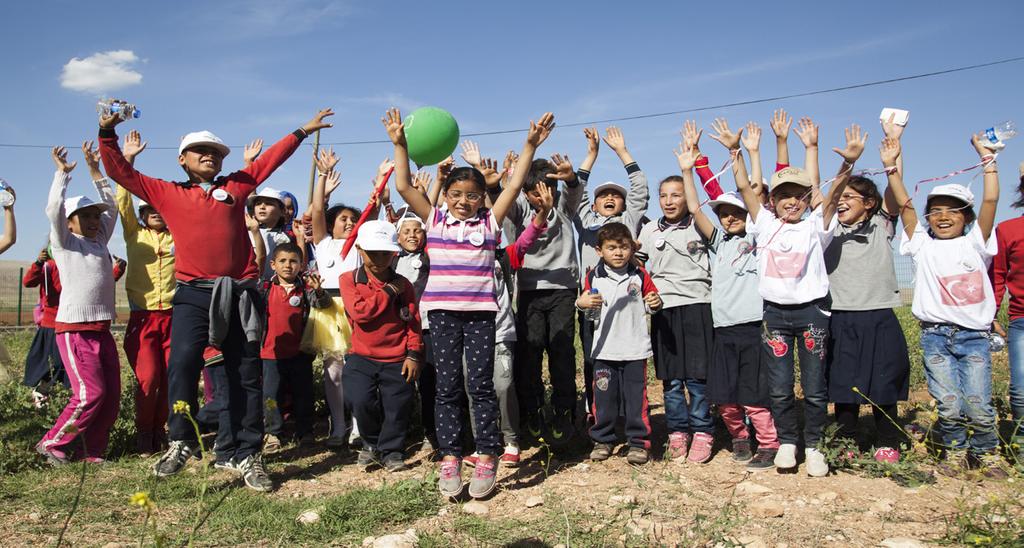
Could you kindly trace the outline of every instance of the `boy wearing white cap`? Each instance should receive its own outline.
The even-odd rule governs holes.
[[[265,257],[260,276],[263,282],[274,278],[274,273],[270,266],[274,251],[278,245],[286,243],[296,243],[294,238],[287,231],[284,193],[271,187],[264,187],[251,197],[251,214],[259,225],[259,233],[263,240],[265,251]],[[302,264],[306,263],[303,252]],[[255,237],[255,233],[250,233],[251,238]]]
[[[400,248],[395,227],[386,221],[366,221],[359,230],[355,244],[363,263],[362,267],[341,274],[340,289],[353,334],[351,350],[342,373],[345,398],[351,404],[364,444],[358,455],[357,465],[365,469],[380,461],[389,472],[406,469],[403,452],[409,413],[414,394],[413,382],[417,379],[423,356],[420,319],[415,291],[408,280],[394,271],[394,260]]]
[[[35,447],[51,464],[66,464],[74,449],[84,446],[84,454],[77,455],[89,462],[101,462],[109,440],[109,433],[118,415],[120,392],[120,364],[115,341],[110,332],[110,323],[115,317],[113,266],[107,246],[116,221],[114,195],[106,179],[99,170],[99,154],[92,149],[92,143],[83,143],[82,148],[101,202],[94,202],[86,196],[65,197],[70,174],[77,162],[67,162],[67,152],[62,146],[52,149],[52,157],[57,167],[45,211],[50,222],[50,243],[52,256],[63,275],[63,289],[55,323],[57,344],[71,384],[71,399],[51,429]],[[83,435],[83,443],[75,440]]]
[[[958,184],[938,185],[928,194],[925,210],[926,222],[920,222],[903,183],[900,171],[891,169],[888,176],[890,187],[901,210],[901,217],[905,228],[899,247],[900,253],[914,258],[916,284],[912,307],[913,314],[921,323],[921,343],[929,393],[938,403],[938,430],[946,450],[946,462],[940,468],[944,473],[955,474],[968,467],[981,467],[984,475],[992,479],[1004,479],[1008,477],[997,449],[996,416],[991,403],[992,379],[989,331],[997,310],[988,268],[997,252],[996,238],[992,237],[999,192],[998,172],[992,152],[984,146],[984,133],[972,136],[972,143],[984,166],[984,195],[978,214],[974,212],[974,197],[970,190]],[[881,152],[883,166],[894,169],[901,148],[898,138],[885,138]]]
[[[334,113],[326,108],[303,126],[274,144],[250,165],[237,172],[219,177],[223,159],[230,150],[214,135],[206,131],[187,134],[179,147],[178,160],[189,180],[177,184],[142,175],[123,157],[114,128],[122,120],[118,115],[100,116],[100,150],[105,168],[114,180],[161,212],[176,243],[175,263],[178,286],[174,299],[172,340],[168,374],[169,405],[184,401],[190,410],[197,410],[197,386],[203,363],[203,350],[209,344],[222,350],[229,383],[227,409],[221,415],[230,418],[230,430],[218,446],[218,461],[240,472],[247,486],[260,492],[274,489],[262,461],[263,419],[263,400],[260,386],[258,277],[253,248],[245,229],[245,198],[278,168],[311,132],[332,126],[322,120]],[[179,473],[191,458],[198,458],[199,447],[193,427],[182,414],[172,414],[169,421],[170,447],[153,468],[156,475],[165,476]]]

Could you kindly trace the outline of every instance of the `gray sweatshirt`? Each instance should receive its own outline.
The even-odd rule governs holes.
[[[585,276],[587,271],[595,267],[599,260],[595,250],[597,243],[597,231],[607,223],[620,222],[628,227],[635,238],[639,229],[639,225],[647,210],[649,201],[649,191],[647,178],[635,161],[624,166],[630,182],[630,186],[625,201],[625,210],[617,215],[607,217],[594,212],[591,207],[591,202],[587,193],[583,192],[575,222],[579,239],[580,277]],[[578,176],[582,186],[586,186],[590,173],[580,169]]]
[[[517,273],[518,287],[520,291],[552,289],[575,289],[579,287],[580,274],[573,228],[575,213],[585,192],[584,179],[578,175],[577,185],[564,185],[556,205],[552,210],[547,220],[547,229],[526,251],[521,269]],[[524,194],[520,194],[507,215],[506,219],[511,221],[515,228],[514,237],[508,238],[513,242],[522,234],[528,223],[532,222],[534,212]]]

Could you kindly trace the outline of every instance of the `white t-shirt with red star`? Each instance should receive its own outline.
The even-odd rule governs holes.
[[[833,215],[828,226],[824,226],[822,207],[812,210],[806,218],[796,223],[786,223],[777,218],[773,212],[762,206],[754,223],[748,216],[747,233],[756,238],[760,295],[765,301],[785,305],[795,305],[809,303],[827,296],[829,292],[829,281],[824,260],[824,250],[832,240],[834,229],[838,222],[837,216]]]
[[[990,264],[997,251],[997,244],[993,233],[986,242],[979,228],[973,227],[963,236],[950,239],[936,239],[928,232],[926,220],[920,220],[911,238],[904,232],[901,238],[899,251],[903,255],[912,256],[915,266],[915,279],[912,312],[917,319],[925,322],[951,324],[974,330],[989,330],[996,313],[996,306],[993,289],[987,273]]]

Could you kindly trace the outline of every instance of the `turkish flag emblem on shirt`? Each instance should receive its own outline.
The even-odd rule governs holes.
[[[807,254],[799,252],[786,252],[773,249],[767,249],[767,256],[765,276],[772,278],[799,278],[802,273],[807,262]]]
[[[938,278],[940,288],[942,304],[952,306],[967,306],[982,303],[985,298],[983,273],[979,270],[971,272]]]

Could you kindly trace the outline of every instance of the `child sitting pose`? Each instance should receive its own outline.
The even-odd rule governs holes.
[[[997,451],[996,416],[991,403],[992,379],[990,344],[988,333],[998,309],[987,270],[998,249],[992,234],[999,194],[998,169],[989,150],[983,145],[984,133],[972,136],[972,144],[984,164],[984,196],[976,216],[974,197],[970,190],[958,184],[938,185],[929,193],[925,207],[927,222],[920,222],[902,181],[902,174],[894,169],[888,173],[889,184],[900,207],[904,230],[899,250],[914,259],[916,285],[912,307],[913,314],[921,323],[921,343],[929,393],[938,403],[938,427],[946,453],[946,461],[939,469],[952,476],[967,467],[981,467],[986,478],[1001,479],[1008,477]],[[897,137],[887,137],[881,148],[883,166],[895,167],[902,148]]]
[[[856,126],[846,131],[847,143],[843,150],[835,149],[845,160],[824,204],[813,208],[804,220],[803,215],[810,207],[812,195],[818,192],[817,128],[809,118],[803,118],[798,133],[806,148],[806,171],[795,167],[784,168],[773,174],[769,200],[770,209],[762,205],[759,195],[746,181],[739,179],[737,184],[752,221],[746,229],[758,242],[759,291],[765,302],[762,337],[769,361],[769,376],[772,413],[781,443],[774,462],[779,469],[791,469],[797,467],[796,452],[799,435],[794,390],[794,367],[793,346],[798,343],[800,380],[804,395],[804,434],[806,469],[809,476],[820,477],[830,472],[824,456],[817,448],[826,424],[828,399],[825,366],[829,319],[828,304],[829,283],[825,269],[823,251],[831,239],[834,228],[835,198],[841,193],[852,164],[862,154],[865,137]],[[715,122],[723,141],[731,141],[727,124],[722,120]]]
[[[395,227],[388,222],[375,220],[363,223],[356,239],[356,248],[362,259],[362,266],[341,276],[341,292],[353,332],[353,349],[346,357],[343,378],[346,400],[350,402],[363,442],[356,464],[365,470],[378,460],[390,473],[406,469],[403,452],[410,406],[414,396],[413,383],[417,378],[423,354],[420,323],[415,291],[409,281],[396,273],[393,266],[399,248]]]
[[[637,246],[627,225],[616,222],[604,225],[596,234],[599,263],[584,279],[583,293],[577,300],[577,307],[582,310],[598,309],[600,315],[594,330],[593,345],[589,352],[594,361],[594,400],[590,403],[595,422],[589,431],[595,446],[590,455],[591,460],[600,461],[610,458],[616,439],[615,424],[622,408],[625,416],[625,431],[630,449],[626,461],[631,464],[645,464],[650,458],[650,425],[646,385],[646,360],[653,355],[650,334],[643,326],[647,324],[647,315],[661,309],[662,301],[649,273],[631,263]]]
[[[476,449],[481,453],[468,490],[473,498],[484,498],[494,490],[501,444],[498,433],[499,411],[493,383],[496,303],[494,281],[495,250],[500,238],[500,226],[522,186],[537,147],[546,140],[554,126],[553,115],[546,113],[531,128],[512,177],[490,210],[483,207],[487,187],[483,174],[473,168],[456,168],[446,178],[442,187],[447,211],[432,206],[426,197],[411,184],[407,144],[399,110],[391,109],[382,120],[395,147],[396,188],[414,213],[426,222],[431,272],[420,303],[427,310],[438,378],[435,411],[438,440],[443,457],[438,485],[443,496],[455,497],[462,491],[460,434],[462,423],[460,405],[464,389],[463,356],[467,363],[466,387],[473,399]]]
[[[295,437],[300,445],[310,445],[313,441],[313,389],[312,368],[313,356],[300,350],[301,339],[311,308],[323,308],[330,305],[330,297],[320,286],[318,274],[303,275],[304,268],[301,248],[294,243],[287,242],[276,245],[269,265],[275,276],[262,284],[261,291],[265,308],[264,331],[260,356],[263,364],[263,396],[265,404],[265,449],[269,451],[280,448],[283,420],[279,405],[282,380],[291,388],[295,426]]]
[[[708,402],[717,404],[720,414],[732,438],[732,460],[746,464],[749,471],[772,469],[779,444],[769,405],[768,361],[760,340],[763,303],[758,288],[756,241],[746,230],[747,209],[743,201],[734,193],[723,193],[709,203],[718,218],[722,228],[716,229],[700,208],[690,169],[698,152],[685,146],[676,154],[686,185],[686,205],[693,216],[696,227],[708,241],[712,254],[711,310],[714,323],[714,342],[709,369],[706,394]],[[761,176],[759,150],[760,128],[751,122],[741,142],[750,154],[753,174],[758,180]],[[738,149],[733,167],[734,177],[747,185],[747,171]],[[744,421],[744,414],[754,426],[757,439],[757,453],[753,454],[748,428]]]
[[[55,321],[57,344],[72,387],[70,400],[53,426],[35,447],[52,465],[67,463],[72,452],[80,446],[85,450],[79,455],[89,462],[102,462],[111,431],[120,409],[120,364],[115,341],[110,332],[110,323],[115,318],[114,279],[110,274],[113,267],[107,244],[112,236],[116,218],[114,195],[107,180],[99,170],[100,155],[92,149],[92,143],[83,143],[82,150],[101,201],[97,203],[82,195],[64,199],[71,173],[77,163],[67,161],[67,151],[62,147],[52,149],[52,157],[57,167],[45,211],[50,222],[50,244],[55,262],[64,276],[59,307]]]

